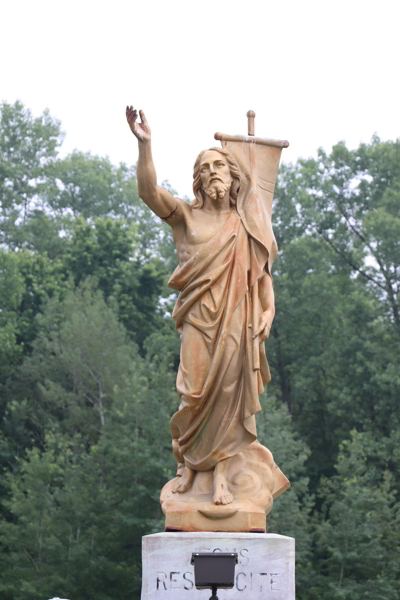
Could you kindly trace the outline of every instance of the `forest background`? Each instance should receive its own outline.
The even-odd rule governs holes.
[[[0,107],[0,445],[0,596],[2,600],[41,600],[57,596],[79,600],[129,600],[140,597],[141,535],[163,530],[158,492],[175,471],[168,422],[178,403],[174,384],[179,358],[179,338],[170,315],[175,299],[166,282],[176,264],[170,228],[152,215],[138,198],[134,166],[112,164],[108,158],[75,151],[62,159],[59,154],[63,138],[60,123],[47,112],[36,118],[19,102]],[[400,140],[385,142],[376,137],[352,151],[342,142],[312,158],[281,166],[273,212],[274,228],[280,250],[273,274],[278,309],[267,348],[273,378],[262,398],[263,412],[258,415],[258,434],[293,485],[274,505],[268,531],[296,537],[297,596],[299,600],[396,600],[400,598],[400,432],[399,428],[400,356]]]

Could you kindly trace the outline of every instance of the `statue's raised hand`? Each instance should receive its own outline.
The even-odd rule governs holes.
[[[132,132],[137,138],[141,142],[150,142],[151,138],[151,132],[145,116],[142,110],[139,111],[141,122],[137,122],[138,114],[137,110],[132,107],[134,106],[127,106],[126,111],[126,117],[129,125]]]

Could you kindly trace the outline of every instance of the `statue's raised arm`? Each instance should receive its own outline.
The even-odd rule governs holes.
[[[131,130],[138,140],[139,150],[139,156],[137,166],[137,179],[139,196],[156,215],[165,220],[176,212],[177,206],[180,201],[163,188],[157,186],[157,178],[152,156],[151,143],[151,131],[144,113],[141,109],[139,112],[140,122],[137,121],[138,117],[138,111],[131,106],[127,106],[126,111],[126,117]]]

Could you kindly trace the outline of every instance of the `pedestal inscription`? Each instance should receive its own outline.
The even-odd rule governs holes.
[[[172,533],[168,532],[143,537],[142,549],[143,575],[141,600],[208,600],[211,594],[209,590],[199,590],[195,589],[193,567],[190,561],[193,552],[238,552],[238,562],[235,573],[235,587],[230,590],[218,590],[219,600],[243,600],[248,597],[254,600],[295,600],[295,539],[274,534],[248,533]]]

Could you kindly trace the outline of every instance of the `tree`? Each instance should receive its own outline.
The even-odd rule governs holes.
[[[399,277],[400,251],[398,242],[400,234],[400,142],[382,142],[376,135],[370,145],[362,144],[357,150],[349,151],[343,142],[335,145],[329,157],[323,150],[319,151],[318,160],[302,161],[300,173],[306,192],[299,198],[305,222],[323,239],[349,268],[355,276],[362,277],[380,300],[385,312],[400,333]]]
[[[65,257],[66,273],[71,274],[77,286],[88,277],[95,279],[99,290],[103,292],[105,299],[113,299],[118,310],[120,319],[137,343],[142,349],[145,338],[161,324],[158,303],[164,281],[165,265],[159,258],[146,258],[138,253],[138,244],[135,224],[127,224],[123,219],[99,218],[93,223],[86,223],[81,218],[77,220]]]
[[[23,288],[22,279],[18,270],[18,260],[16,256],[10,253],[0,250],[0,297],[1,301],[0,308],[0,390],[2,382],[12,373],[21,352],[21,348],[17,342],[17,309],[21,300]]]
[[[24,107],[22,103],[18,101],[12,105],[3,101],[0,106],[0,189],[2,229],[0,243],[5,244],[13,248],[24,246],[24,229],[29,218],[34,210],[43,206],[43,195],[50,182],[50,168],[56,158],[58,150],[63,138],[59,121],[52,118],[47,110],[39,117],[34,119],[30,111]]]
[[[366,429],[389,436],[398,419],[397,401],[400,381],[395,372],[400,355],[397,331],[386,301],[365,276],[355,271],[344,255],[339,255],[317,230],[317,222],[329,228],[329,240],[346,240],[348,250],[355,247],[351,229],[343,229],[342,219],[329,194],[342,176],[332,157],[327,157],[325,166],[315,161],[303,161],[282,170],[274,208],[280,251],[274,272],[277,301],[277,313],[268,346],[273,378],[270,387],[287,405],[298,430],[311,449],[308,467],[312,489],[316,490],[321,474],[332,475],[339,446],[353,428]],[[352,195],[353,211],[364,201],[360,191]],[[362,268],[369,269],[366,255]],[[353,155],[362,156],[363,147]],[[325,179],[320,174],[326,170]],[[347,198],[342,185],[342,195]]]
[[[130,185],[128,188],[132,195],[128,196],[126,188],[135,173],[134,169],[128,169],[124,166],[117,167],[112,164],[109,159],[85,153],[74,151],[65,158],[54,163],[53,168],[54,184],[47,196],[49,206],[57,214],[71,214],[75,217],[81,216],[86,220],[102,216],[123,214],[130,204],[139,201],[136,191]]]
[[[42,381],[36,413],[46,432],[40,449],[32,448],[15,466],[7,478],[10,499],[3,502],[12,517],[0,527],[0,541],[3,547],[0,589],[4,598],[18,600],[63,594],[67,597],[79,596],[83,600],[127,600],[140,590],[141,535],[163,527],[158,493],[165,482],[172,477],[175,464],[172,454],[168,422],[177,402],[170,353],[150,354],[145,361],[126,344],[123,330],[99,296],[86,289],[66,297],[62,307],[49,306],[44,317],[43,334],[35,347],[30,365]],[[101,418],[101,407],[91,403],[98,389],[99,375],[102,380],[105,394],[103,398],[104,419]],[[84,407],[81,402],[90,394],[90,402]]]
[[[258,440],[272,451],[276,463],[289,479],[292,487],[274,501],[273,509],[268,518],[268,532],[294,537],[296,541],[296,581],[297,597],[307,599],[307,593],[308,583],[312,574],[311,562],[312,558],[312,528],[311,513],[314,507],[314,499],[309,493],[309,479],[307,475],[306,462],[310,452],[306,445],[299,437],[295,430],[286,406],[278,402],[268,391],[261,399],[263,410],[257,416],[257,434]]]
[[[115,386],[123,387],[125,378],[133,367],[137,350],[126,338],[126,333],[114,310],[106,305],[100,291],[93,291],[87,282],[75,291],[68,292],[64,299],[55,298],[49,301],[43,314],[38,316],[39,332],[33,346],[32,355],[26,358],[20,370],[19,385],[25,392],[25,397],[29,399],[30,408],[26,415],[34,429],[38,440],[43,446],[46,430],[59,430],[72,436],[79,432],[90,445],[97,440],[101,429],[104,425],[113,399]]]
[[[318,581],[319,593],[318,598],[350,600],[356,598],[376,600],[398,599],[400,590],[399,570],[400,565],[399,548],[400,507],[393,489],[393,478],[387,469],[376,468],[376,460],[379,449],[371,436],[353,431],[350,439],[342,444],[336,467],[338,474],[329,480],[324,480],[320,493],[324,501],[324,510],[315,534],[319,571]]]

